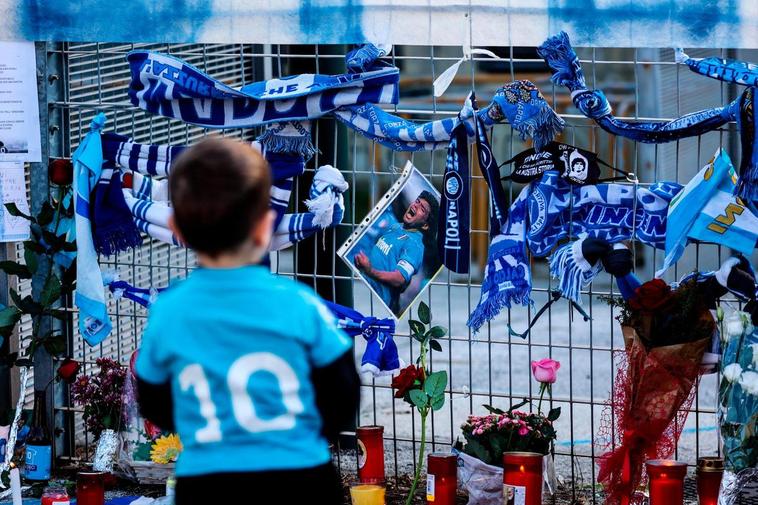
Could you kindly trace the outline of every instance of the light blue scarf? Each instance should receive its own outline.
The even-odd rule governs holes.
[[[91,129],[72,156],[74,171],[75,217],[77,252],[77,273],[75,303],[79,310],[79,332],[88,344],[95,345],[104,340],[110,332],[112,327],[107,312],[103,287],[104,283],[93,241],[90,214],[90,195],[101,177],[103,158],[100,133],[106,121],[106,116],[100,112],[91,122]]]

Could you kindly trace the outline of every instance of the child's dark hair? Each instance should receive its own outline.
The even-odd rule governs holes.
[[[223,252],[233,250],[244,242],[255,222],[264,216],[269,206],[270,183],[270,170],[263,156],[249,145],[229,139],[211,138],[203,141],[183,152],[172,166],[169,178],[169,188],[176,226],[187,246],[199,252],[215,257]]]

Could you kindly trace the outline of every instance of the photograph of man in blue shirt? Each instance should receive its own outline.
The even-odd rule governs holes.
[[[363,273],[366,280],[376,293],[397,316],[402,311],[399,302],[400,295],[405,291],[414,275],[422,269],[426,247],[433,248],[437,226],[436,222],[439,211],[439,201],[430,191],[424,190],[412,201],[403,214],[400,222],[394,219],[391,208],[384,212],[395,222],[385,227],[379,234],[373,247],[369,250],[358,249],[353,259],[356,268]]]

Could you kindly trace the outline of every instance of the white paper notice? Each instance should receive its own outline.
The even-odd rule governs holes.
[[[0,161],[12,161],[41,162],[41,154],[37,89],[35,48],[33,42],[0,42]]]
[[[20,162],[0,162],[0,203],[0,242],[10,242],[29,240],[30,234],[29,220],[13,216],[6,210],[5,203],[15,203],[17,208],[25,214],[29,215],[29,207],[26,195],[26,188],[24,172],[24,164]]]

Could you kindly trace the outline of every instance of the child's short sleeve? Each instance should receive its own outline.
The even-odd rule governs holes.
[[[170,377],[168,366],[169,361],[166,343],[161,337],[168,335],[161,328],[163,327],[161,313],[156,303],[151,310],[136,360],[135,369],[136,374],[140,379],[153,384],[162,384],[168,381]]]
[[[304,329],[314,336],[310,350],[310,360],[315,368],[321,368],[330,364],[353,347],[353,340],[337,327],[337,320],[325,305],[315,295],[308,293],[303,294],[313,316],[309,318],[313,327]]]

